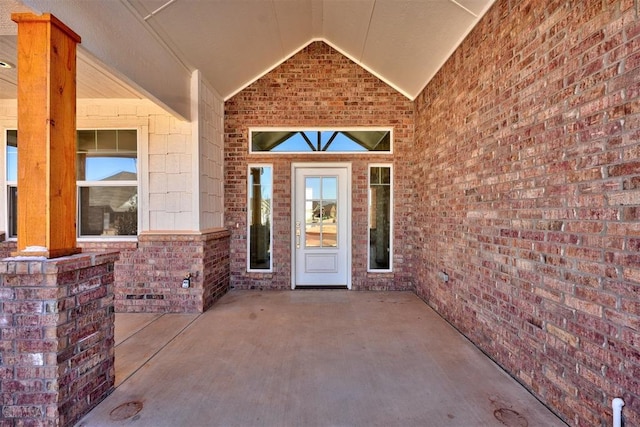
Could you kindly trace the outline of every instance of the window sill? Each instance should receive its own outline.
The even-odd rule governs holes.
[[[106,237],[98,236],[92,236],[90,237],[81,237],[77,238],[77,243],[98,243],[119,242],[138,242],[138,236],[110,236]]]

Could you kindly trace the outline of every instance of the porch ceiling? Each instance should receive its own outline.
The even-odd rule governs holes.
[[[315,40],[324,41],[411,99],[415,98],[495,0],[141,0],[104,0],[99,2],[76,0],[0,0],[0,60],[15,61],[16,26],[10,19],[11,12],[30,10],[36,13],[51,12],[84,38],[79,53],[78,76],[78,93],[81,98],[155,98],[182,116],[188,116],[188,100],[191,73],[197,69],[223,98],[227,99]],[[15,70],[0,70],[0,98],[15,98]]]

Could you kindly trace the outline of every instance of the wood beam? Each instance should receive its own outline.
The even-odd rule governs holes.
[[[76,57],[76,47],[81,38],[51,14],[12,13],[12,20],[18,24],[17,66],[18,70],[18,151],[17,252],[13,255],[56,257],[65,256],[80,252],[76,245]]]

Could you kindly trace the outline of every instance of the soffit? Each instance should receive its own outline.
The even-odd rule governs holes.
[[[114,75],[113,71],[101,64],[87,52],[79,48],[77,54],[77,97],[82,99],[105,98],[141,99],[144,97],[138,91]],[[17,78],[17,68],[0,69],[0,99],[12,99],[16,98]],[[7,35],[0,37],[0,57],[3,61],[7,61],[14,65],[17,63],[16,52],[17,36]]]
[[[133,86],[127,84],[113,73],[114,71],[103,65],[89,53],[79,46],[77,56],[77,98],[144,98]],[[34,11],[17,0],[0,0],[0,60],[8,62],[15,66],[17,62],[17,26],[11,19],[11,13],[32,12]],[[17,84],[17,68],[8,69],[0,68],[0,99],[15,99]]]
[[[78,50],[78,98],[131,98],[154,97],[170,106],[174,104],[184,117],[190,87],[183,76],[196,70],[225,99],[230,97],[289,58],[312,41],[321,39],[408,97],[414,99],[491,5],[494,0],[160,0],[114,0],[95,2],[80,0],[0,0],[0,59],[15,58],[15,25],[10,19],[11,12],[32,10],[36,13],[51,12],[81,36],[83,41]],[[15,70],[0,70],[0,98],[15,98]],[[179,77],[182,81],[174,83],[169,75]]]
[[[180,0],[125,0],[189,68],[199,70],[224,98],[228,98],[290,57],[313,40],[323,40],[410,98],[415,98],[493,2],[493,0],[279,0],[222,0],[202,1]]]

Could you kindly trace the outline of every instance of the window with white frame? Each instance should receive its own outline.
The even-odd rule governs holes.
[[[370,165],[369,171],[369,263],[368,267],[369,271],[391,271],[392,267],[392,171],[391,165]]]
[[[117,130],[78,130],[77,135],[76,177],[78,184],[78,236],[126,236],[137,235],[138,225],[137,142],[137,130]]]
[[[250,144],[249,148],[251,153],[380,153],[392,153],[392,129],[383,128],[369,129],[354,128],[350,129],[327,129],[287,128],[278,130],[270,128],[254,128],[249,131],[250,139]]]
[[[6,167],[7,205],[7,227],[6,229],[7,237],[11,238],[17,236],[17,130],[7,130],[6,135],[6,151],[5,155]]]
[[[248,249],[248,265],[247,267],[249,271],[270,271],[272,267],[272,258],[271,254],[272,242],[272,198],[273,193],[272,186],[272,179],[273,169],[271,165],[250,165],[248,172],[248,237],[247,241]]]
[[[120,129],[98,130],[77,130],[76,174],[78,197],[77,202],[78,214],[78,237],[109,237],[136,236],[138,231],[138,216],[137,129]],[[8,237],[15,237],[17,233],[16,209],[17,195],[17,131],[8,129],[6,154],[8,223]]]

